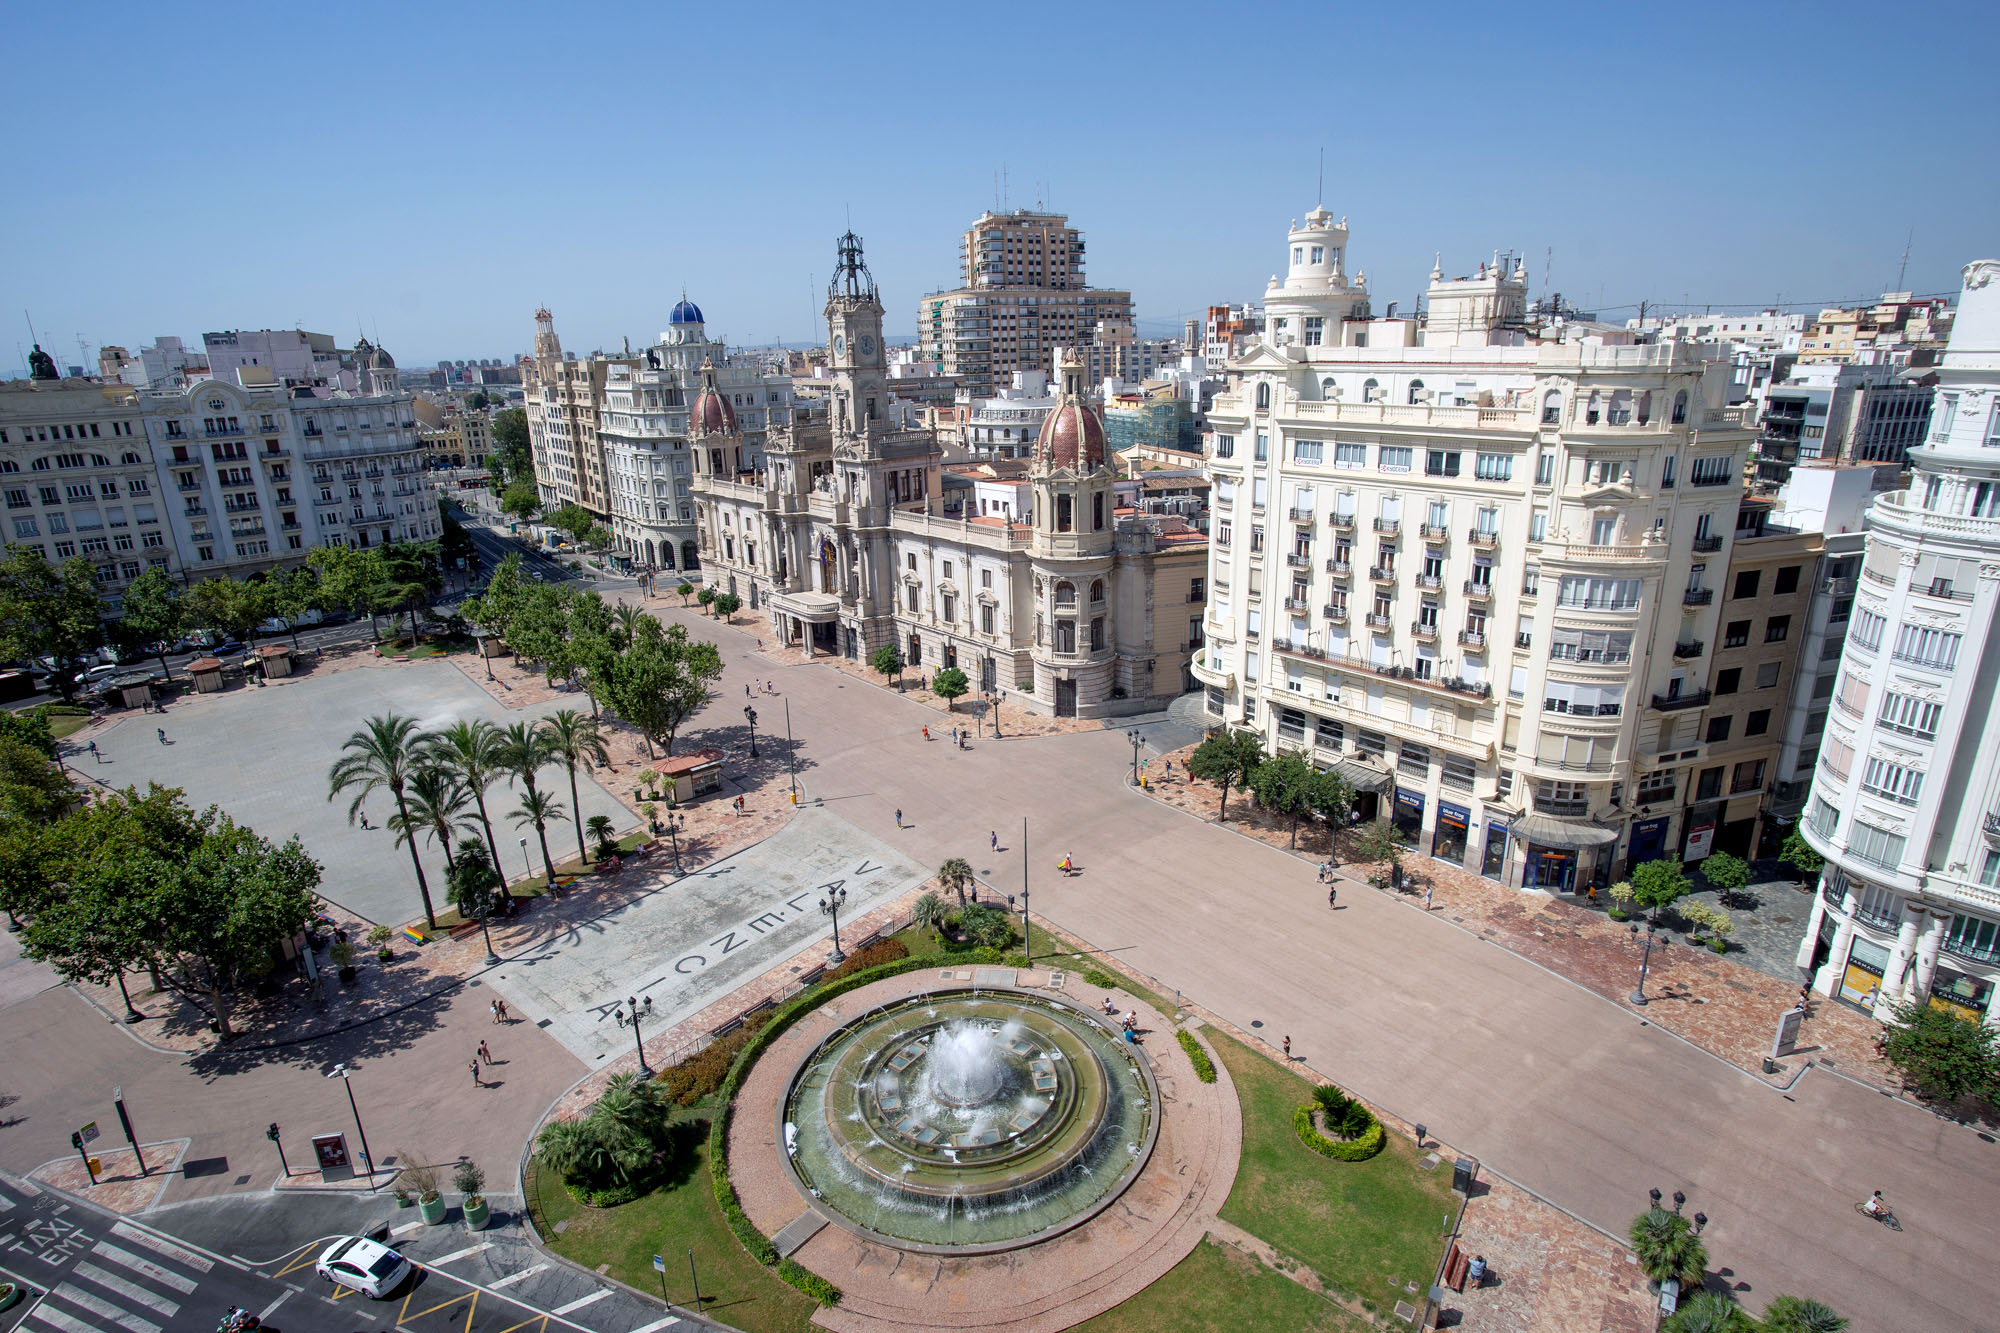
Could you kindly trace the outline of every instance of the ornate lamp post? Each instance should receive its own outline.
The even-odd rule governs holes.
[[[1636,1006],[1644,1006],[1649,1002],[1643,989],[1649,972],[1650,954],[1657,938],[1659,945],[1663,950],[1666,946],[1666,940],[1656,936],[1656,927],[1649,921],[1646,928],[1644,952],[1642,956],[1642,965],[1637,988],[1629,998],[1630,1003]],[[1639,925],[1635,922],[1629,927],[1634,938],[1638,936]]]
[[[759,757],[755,734],[757,715],[753,707],[747,705],[742,709],[750,728],[750,742],[749,753],[753,759]]]
[[[676,874],[684,874],[682,867],[677,838],[678,829],[684,825],[686,816],[670,805],[664,823],[664,828],[669,836],[673,854]]]
[[[1143,740],[1143,734],[1136,728],[1127,730],[1126,739],[1130,741],[1133,747],[1132,774],[1132,780],[1136,786],[1139,779],[1139,753]]]
[[[831,917],[833,925],[833,949],[828,962],[837,967],[846,960],[840,945],[838,930],[838,913],[848,894],[843,888],[835,888],[826,896],[819,900],[819,909]]]
[[[1004,696],[1003,692],[998,690],[986,691],[984,696],[990,708],[994,730],[995,739],[1001,737],[999,706]]]
[[[641,1072],[649,1076],[652,1072],[646,1061],[641,1030],[641,1014],[650,1017],[653,1006],[652,997],[647,996],[642,1004],[637,998],[627,997],[622,1007],[614,1002],[614,1013],[619,1026],[625,1026],[628,1022],[632,1028]]]

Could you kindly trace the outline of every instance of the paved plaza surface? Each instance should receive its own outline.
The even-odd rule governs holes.
[[[635,996],[654,1004],[643,1030],[661,1032],[791,956],[832,926],[817,904],[833,885],[847,893],[842,916],[850,922],[922,881],[928,872],[890,845],[828,810],[807,808],[770,839],[683,877],[659,876],[650,890],[488,975],[487,981],[518,1016],[543,1027],[581,1060],[592,1063],[633,1050],[632,1032],[615,1021],[614,1007],[619,999]]]
[[[421,903],[406,850],[381,825],[395,810],[387,792],[371,796],[364,807],[373,829],[347,824],[348,794],[329,801],[326,776],[346,739],[372,716],[392,712],[414,717],[426,730],[477,717],[502,726],[570,707],[589,711],[584,695],[514,712],[497,703],[448,661],[380,664],[278,681],[263,689],[241,687],[212,695],[190,695],[161,715],[129,713],[97,737],[102,764],[80,754],[73,759],[84,776],[120,788],[154,781],[183,788],[197,807],[213,802],[276,843],[295,832],[322,867],[322,896],[373,922],[396,925],[421,918]],[[511,880],[525,873],[518,841],[523,831],[508,819],[520,796],[518,787],[501,780],[485,796],[504,870]],[[607,814],[621,833],[638,824],[636,817],[586,774],[578,773],[583,819]],[[418,840],[435,905],[446,906],[443,854],[426,838]],[[575,855],[575,831],[567,819],[547,830],[552,858]],[[540,784],[569,806],[567,774],[559,767],[545,768]],[[542,867],[532,829],[527,831],[536,874]],[[169,744],[160,744],[155,728],[164,728]]]

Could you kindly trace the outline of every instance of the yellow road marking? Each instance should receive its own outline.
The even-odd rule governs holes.
[[[467,1316],[467,1327],[469,1327],[473,1308],[475,1307],[479,1292],[475,1289],[467,1293],[452,1297],[428,1308],[412,1313],[407,1312],[408,1301],[416,1295],[414,1291],[404,1300],[404,1312],[396,1321],[400,1324],[408,1320],[421,1318],[425,1315],[444,1309],[463,1301],[469,1301]]]
[[[534,1328],[539,1333],[543,1333],[547,1328],[547,1322],[550,1316],[546,1314],[539,1314],[521,1323],[511,1326],[507,1329],[497,1330],[493,1333],[516,1333],[520,1330]]]
[[[313,1245],[309,1245],[300,1252],[300,1257],[277,1271],[273,1276],[281,1277],[315,1262],[316,1256]]]

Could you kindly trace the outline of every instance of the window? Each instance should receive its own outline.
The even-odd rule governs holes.
[[[1730,621],[1725,627],[1724,648],[1743,647],[1748,643],[1752,621],[1748,620]]]
[[[1834,806],[1816,794],[1812,799],[1807,818],[1808,824],[1823,837],[1831,837],[1837,829],[1840,817],[1839,812]]]
[[[1539,593],[1539,567],[1531,565],[1524,569],[1522,589],[1522,597],[1537,597]]]
[[[1316,466],[1322,462],[1324,445],[1321,441],[1297,440],[1294,443],[1294,462],[1299,465]]]
[[[1592,686],[1549,679],[1544,686],[1544,711],[1583,716],[1619,716],[1622,712],[1623,686]]]
[[[1617,520],[1612,517],[1600,517],[1593,519],[1591,541],[1593,545],[1604,546],[1614,544]]]
[[[1936,629],[1911,625],[1901,625],[1893,654],[1897,659],[1946,670],[1955,668],[1961,638],[1959,634]]]
[[[1796,592],[1801,579],[1801,566],[1788,566],[1776,571],[1773,589],[1774,595],[1786,595]]]
[[[1756,597],[1761,575],[1759,570],[1739,571],[1735,579],[1732,595],[1733,599],[1751,599]]]
[[[1460,472],[1461,455],[1459,451],[1427,450],[1426,475],[1456,477]]]
[[[1853,612],[1850,633],[1850,640],[1871,651],[1878,650],[1886,623],[1885,617],[1857,605]]]
[[[1698,801],[1714,800],[1721,795],[1721,785],[1724,769],[1718,766],[1701,771],[1698,777],[1694,799]]]
[[[1336,468],[1365,468],[1367,450],[1365,445],[1356,443],[1336,443],[1334,459]]]
[[[1562,410],[1562,394],[1558,391],[1552,390],[1544,393],[1541,423],[1549,426],[1559,424]],[[1543,485],[1547,483],[1538,476]]]
[[[1953,393],[1948,393],[1940,396],[1933,418],[1931,439],[1935,441],[1943,441],[1949,436],[1951,419],[1956,413],[1960,395]]]
[[[1531,514],[1529,537],[1531,541],[1545,541],[1548,518],[1547,511],[1537,510]]]
[[[1430,764],[1430,752],[1428,747],[1414,742],[1404,742],[1400,749],[1397,766],[1399,772],[1421,778],[1428,775]]]
[[[1271,402],[1270,384],[1264,381],[1257,386],[1256,399],[1256,407],[1260,410],[1268,410]]]
[[[1235,440],[1233,436],[1217,434],[1214,438],[1214,456],[1218,458],[1232,458],[1234,454]]]
[[[1740,690],[1741,668],[1730,668],[1717,672],[1714,693],[1719,696],[1733,694]]]
[[[1420,379],[1413,379],[1410,383],[1407,390],[1407,401],[1409,405],[1417,405],[1424,401],[1424,382]]]
[[[1698,457],[1693,462],[1690,471],[1690,484],[1697,487],[1729,484],[1732,478],[1733,455]]]
[[[1677,425],[1684,424],[1686,420],[1689,396],[1687,390],[1680,390],[1674,398],[1671,419],[1671,423]]]
[[[1763,786],[1766,762],[1762,759],[1737,763],[1732,772],[1731,790],[1732,794],[1758,790]]]
[[[1308,346],[1318,346],[1323,343],[1324,317],[1309,316],[1304,318],[1304,343]]]
[[[1475,761],[1459,755],[1445,754],[1441,763],[1441,783],[1445,786],[1468,792],[1474,789],[1476,774]]]
[[[1772,616],[1767,622],[1765,638],[1766,643],[1783,642],[1788,638],[1790,615]]]
[[[1269,436],[1267,432],[1258,431],[1255,438],[1254,460],[1259,462],[1266,461],[1269,456]]]
[[[1885,691],[1877,717],[1878,723],[1886,728],[1927,740],[1935,738],[1942,705],[1910,695]]]
[[[1381,397],[1379,381],[1371,376],[1363,382],[1363,404],[1378,402]]]
[[[1629,662],[1634,635],[1628,631],[1586,630],[1558,626],[1553,632],[1549,649],[1550,658],[1556,660],[1609,664]]]
[[[1760,690],[1775,687],[1778,683],[1780,672],[1780,663],[1766,663],[1758,666],[1756,678],[1756,688]]]
[[[1386,752],[1385,738],[1381,735],[1361,728],[1357,732],[1356,749],[1358,753],[1378,759],[1382,758]]]
[[[1847,844],[1849,853],[1879,866],[1893,869],[1901,859],[1905,842],[1903,837],[1858,819],[1852,825]]]
[[[1726,741],[1730,735],[1733,719],[1727,716],[1709,718],[1704,739],[1711,744]]]
[[[1553,484],[1553,477],[1555,458],[1553,451],[1545,451],[1537,455],[1535,481],[1537,485],[1546,486]]]
[[[1409,447],[1393,446],[1382,446],[1379,451],[1378,466],[1380,471],[1406,473],[1412,469],[1413,450]]]
[[[1769,729],[1771,714],[1770,709],[1752,711],[1745,718],[1746,723],[1745,736],[1757,736],[1767,734]]]
[[[1563,575],[1559,586],[1558,605],[1574,609],[1601,610],[1628,610],[1638,607],[1642,586],[1642,580],[1599,576]]]
[[[990,635],[995,634],[995,608],[990,604],[981,604],[980,609],[980,628],[982,633]]]
[[[1677,482],[1677,455],[1667,454],[1662,461],[1662,478],[1661,483],[1662,489],[1675,489]]]
[[[1228,548],[1231,544],[1232,523],[1226,519],[1217,521],[1214,533],[1214,540],[1217,547]]]
[[[1513,459],[1512,455],[1481,453],[1476,455],[1475,474],[1477,479],[1495,481],[1507,481],[1511,479]]]
[[[1260,552],[1264,549],[1264,528],[1260,525],[1252,525],[1250,529],[1250,548],[1253,553]]]

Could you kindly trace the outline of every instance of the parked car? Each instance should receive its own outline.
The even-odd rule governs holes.
[[[291,623],[283,617],[271,617],[260,623],[256,628],[255,633],[266,635],[276,635],[288,633],[291,628]]]
[[[247,649],[245,643],[232,639],[226,639],[212,646],[212,653],[219,658],[224,658],[245,653]]]
[[[120,672],[122,667],[115,663],[106,663],[90,667],[75,676],[75,682],[81,685],[92,685]]]
[[[396,1251],[372,1239],[361,1236],[348,1236],[335,1241],[320,1256],[316,1264],[316,1272],[326,1280],[352,1289],[375,1299],[383,1299],[396,1289],[413,1270],[412,1264]]]

